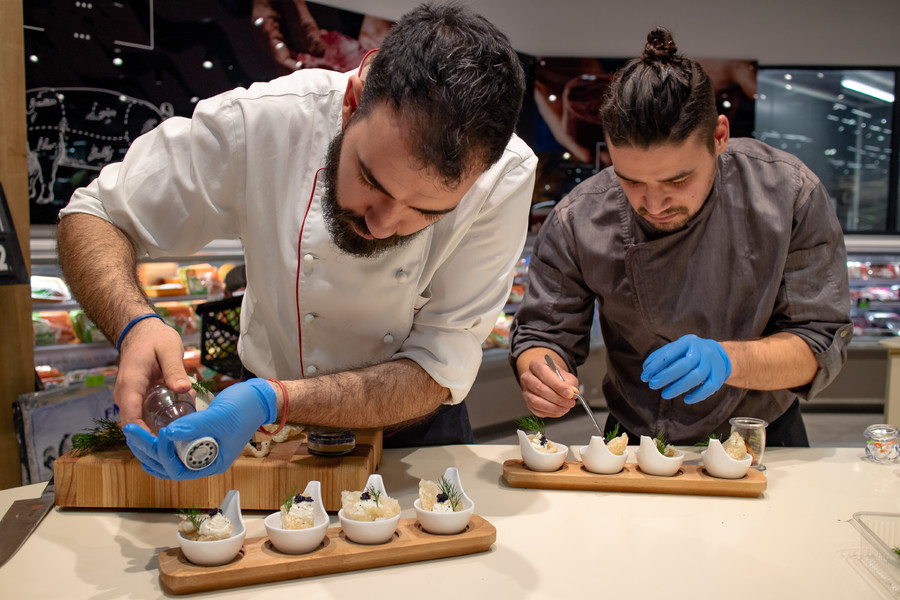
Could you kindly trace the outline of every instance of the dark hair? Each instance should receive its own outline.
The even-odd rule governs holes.
[[[381,46],[368,73],[356,117],[363,118],[382,102],[400,113],[403,124],[410,132],[407,142],[423,168],[439,176],[445,185],[452,188],[475,169],[486,169],[500,158],[515,128],[524,95],[525,79],[520,60],[505,35],[484,18],[455,3],[439,5],[423,4],[406,14],[393,27]]]
[[[657,27],[648,34],[643,55],[630,61],[617,72],[602,105],[601,116],[605,133],[612,144],[645,148],[664,143],[677,143],[685,140],[695,131],[701,131],[710,150],[714,149],[714,133],[717,122],[717,114],[714,96],[710,79],[698,62],[677,54],[677,47],[668,28]]]

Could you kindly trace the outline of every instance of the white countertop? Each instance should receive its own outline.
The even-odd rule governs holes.
[[[487,553],[273,583],[193,595],[214,598],[400,600],[560,598],[773,599],[875,599],[892,597],[859,561],[860,534],[848,522],[855,512],[900,512],[900,465],[869,462],[862,448],[766,449],[768,488],[759,499],[507,488],[500,480],[503,460],[519,457],[518,446],[475,445],[385,451],[380,470],[388,493],[400,500],[403,518],[413,518],[419,478],[438,480],[447,466],[457,466],[465,492],[475,501],[475,512],[497,527],[497,541]],[[27,542],[0,571],[3,599],[164,598],[159,579],[157,554],[175,544],[176,518],[171,511],[102,511],[54,508]],[[0,515],[16,500],[40,496],[44,483],[0,491]],[[264,536],[263,513],[244,514],[248,538]],[[696,448],[685,448],[687,464],[700,461]]]

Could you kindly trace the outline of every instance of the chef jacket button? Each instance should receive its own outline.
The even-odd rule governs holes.
[[[316,317],[316,315],[312,313],[308,313],[304,316],[304,320],[306,323],[310,323],[314,321]]]
[[[394,340],[393,336],[390,334],[386,334],[383,339],[384,343],[389,344],[393,342]]]
[[[313,263],[316,257],[311,253],[306,253],[303,257],[303,261],[308,264],[309,264]]]
[[[848,334],[848,330],[842,330],[839,335],[840,335],[841,338],[845,338]]]
[[[408,278],[408,274],[404,271],[402,269],[397,272],[396,276],[397,282],[401,283],[405,282]]]
[[[313,365],[308,365],[305,370],[307,375],[313,375],[317,373],[317,367]]]

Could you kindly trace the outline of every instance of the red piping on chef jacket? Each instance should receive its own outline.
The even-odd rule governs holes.
[[[302,221],[298,238],[297,249],[298,254],[297,263],[295,287],[295,295],[297,311],[298,341],[298,347],[301,371],[301,378],[305,377],[305,371],[303,363],[302,348],[302,330],[300,314],[299,285],[301,262],[301,250],[302,236],[308,215],[313,202],[318,176],[325,168],[321,168],[316,171],[312,190],[306,211]]]

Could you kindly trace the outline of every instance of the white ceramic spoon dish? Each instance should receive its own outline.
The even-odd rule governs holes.
[[[445,470],[444,479],[458,492],[460,497],[458,510],[448,513],[442,513],[425,510],[421,507],[420,498],[416,499],[414,503],[417,518],[424,531],[435,534],[456,534],[464,531],[474,511],[474,502],[466,495],[461,483],[458,471],[455,467],[450,467]]]
[[[655,439],[642,435],[640,439],[640,445],[636,455],[639,468],[646,474],[661,476],[673,476],[678,472],[682,465],[684,458],[684,454],[681,450],[677,450],[677,455],[673,457],[665,456],[659,452]]]
[[[238,490],[230,490],[226,495],[220,507],[224,516],[228,518],[232,525],[232,533],[230,537],[222,540],[208,541],[196,541],[188,539],[179,531],[177,535],[182,551],[187,559],[192,563],[203,566],[212,566],[221,565],[229,562],[237,555],[241,548],[246,534],[246,529],[242,517],[240,505],[240,496]]]
[[[338,511],[339,520],[344,533],[351,541],[363,544],[381,544],[390,541],[396,530],[400,517],[399,513],[391,518],[372,521],[358,521],[345,516],[343,508]],[[381,494],[387,496],[381,474],[371,474],[366,482],[365,490],[373,489]]]
[[[623,468],[626,462],[629,453],[627,447],[621,455],[613,454],[606,445],[604,437],[600,436],[592,436],[588,445],[579,447],[579,454],[585,469],[591,472],[601,474],[612,474],[619,473]]]
[[[278,511],[267,516],[264,522],[268,537],[276,549],[287,554],[299,554],[312,551],[320,545],[326,534],[329,523],[329,517],[324,507],[321,496],[321,482],[313,480],[309,482],[302,495],[313,498],[313,509],[314,513],[313,526],[306,529],[287,529],[282,526],[282,512]]]
[[[517,430],[521,454],[526,466],[533,471],[549,472],[558,470],[566,460],[568,453],[568,447],[562,444],[556,443],[558,448],[556,452],[542,452],[534,448],[528,436],[522,429]]]
[[[720,441],[714,438],[710,438],[708,448],[701,452],[701,457],[704,467],[709,474],[715,477],[729,479],[738,479],[743,477],[747,472],[751,465],[752,459],[752,455],[747,452],[745,458],[739,460],[735,459],[728,455]]]

